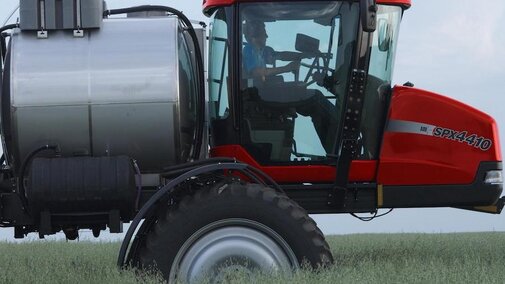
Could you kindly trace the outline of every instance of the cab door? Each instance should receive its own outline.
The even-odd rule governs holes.
[[[346,115],[344,106],[360,37],[359,24],[359,4],[339,1],[330,2],[298,1],[287,3],[244,3],[222,9],[214,13],[221,26],[226,25],[226,37],[224,41],[211,35],[210,81],[211,91],[211,112],[214,105],[212,156],[230,156],[260,168],[280,183],[335,183],[338,152],[341,142],[341,134]],[[380,137],[379,127],[372,125],[372,119],[363,119],[371,125],[360,130],[359,147],[355,159],[350,162],[349,180],[359,182],[372,182],[375,178]],[[261,55],[260,68],[278,70],[260,77],[252,72],[245,54],[256,48],[253,56]],[[258,46],[248,34],[247,26],[251,21],[263,26],[266,38],[263,46]],[[384,111],[388,87],[374,88],[373,97],[378,89],[386,94],[379,108]],[[298,61],[299,70],[288,70],[287,66]],[[212,46],[222,46],[220,55],[213,53]],[[384,115],[369,111],[368,117]]]

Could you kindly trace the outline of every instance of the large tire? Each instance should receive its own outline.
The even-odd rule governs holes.
[[[247,273],[256,269],[263,270],[272,270],[282,273],[289,273],[302,265],[309,265],[314,268],[332,263],[333,259],[328,245],[316,224],[301,207],[284,195],[277,193],[273,189],[254,184],[231,183],[211,189],[198,191],[193,196],[188,196],[161,216],[149,232],[138,252],[139,264],[145,268],[154,267],[160,270],[165,278],[172,284],[175,280],[185,283],[197,282],[204,276],[212,282],[217,281],[231,270],[241,270]]]

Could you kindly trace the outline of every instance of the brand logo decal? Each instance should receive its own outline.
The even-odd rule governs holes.
[[[439,127],[435,127],[433,131],[433,136],[447,139],[455,141],[462,143],[465,143],[469,145],[482,150],[485,151],[491,148],[492,144],[491,140],[475,134],[470,134],[466,131],[456,131],[451,129]]]
[[[449,128],[445,128],[433,125],[411,121],[397,120],[390,120],[387,127],[387,131],[392,132],[407,133],[431,136],[450,140],[466,144],[472,147],[485,151],[489,150],[493,144],[492,140],[486,138],[466,131],[457,131]]]

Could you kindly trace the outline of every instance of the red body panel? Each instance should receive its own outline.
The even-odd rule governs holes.
[[[439,128],[428,128],[430,133],[412,133],[391,130],[389,126],[384,135],[380,158],[377,183],[387,185],[423,185],[446,184],[468,184],[473,182],[480,161],[501,161],[501,155],[497,127],[493,118],[486,114],[462,103],[446,97],[418,89],[398,86],[394,88],[388,117],[388,121],[399,121],[410,124],[417,123],[435,126]],[[443,129],[448,129],[464,134],[468,137],[472,134],[492,142],[488,149],[484,150],[461,139],[451,139],[451,137],[440,137]]]
[[[203,0],[203,8],[204,12],[205,12],[214,7],[231,5],[236,3],[247,2],[262,2],[260,1],[268,2],[273,0]],[[411,0],[378,0],[377,2],[378,4],[389,5],[398,5],[403,7],[406,9],[410,7],[411,5]],[[283,0],[286,1],[288,0]]]
[[[374,182],[385,185],[422,185],[469,184],[473,182],[480,162],[487,161],[501,161],[501,154],[497,126],[493,118],[480,111],[455,100],[430,92],[413,88],[394,87],[388,118],[388,126],[384,134],[379,163],[375,161],[352,161],[349,182]],[[210,152],[212,157],[232,157],[249,164],[260,169],[280,183],[330,183],[335,181],[335,167],[322,165],[298,166],[261,166],[241,145],[227,145],[212,148]],[[474,136],[490,141],[489,147],[480,148],[464,140],[451,138],[436,134],[442,134],[443,129],[451,130],[455,133],[464,133],[466,137]],[[422,133],[416,130],[402,131],[389,127],[392,123],[398,121],[404,124],[411,125],[418,127],[426,125],[427,130]]]
[[[274,179],[277,183],[333,183],[335,180],[336,172],[334,166],[317,165],[303,166],[261,166],[241,145],[227,145],[212,148],[209,154],[213,157],[231,157],[260,169]],[[353,161],[351,167],[349,179],[353,182],[370,182],[375,180],[377,165],[377,161]]]

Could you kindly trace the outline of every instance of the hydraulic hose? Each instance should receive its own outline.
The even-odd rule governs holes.
[[[0,28],[0,33],[1,33],[7,30],[13,29],[18,27],[18,24],[10,24],[5,26],[4,26]]]
[[[238,161],[234,158],[220,157],[212,157],[214,158],[210,158],[202,160],[186,163],[163,168],[163,170],[167,171],[168,172],[172,171],[186,168],[190,168],[203,165],[215,163],[233,163]]]
[[[167,178],[171,178],[177,176],[195,168],[211,164],[230,163],[236,163],[240,162],[233,158],[229,158],[215,157],[216,158],[211,158],[187,163],[164,168],[165,172],[162,173],[161,176]]]
[[[135,159],[131,159],[134,168],[137,176],[136,182],[137,188],[137,194],[135,204],[135,209],[136,213],[139,209],[139,205],[142,191],[142,175],[140,169],[136,160]]]
[[[24,184],[24,180],[26,169],[28,165],[35,156],[39,153],[46,150],[52,150],[56,153],[59,153],[59,146],[55,145],[45,145],[43,146],[38,148],[29,153],[29,154],[24,160],[21,166],[19,175],[18,180],[18,193],[20,197],[23,204],[23,208],[26,212],[28,204],[28,201],[26,197],[26,190]]]
[[[6,41],[3,33],[0,33],[0,53],[1,67],[3,68],[7,51]],[[1,81],[1,77],[0,79]]]
[[[3,65],[3,61],[5,60],[5,56],[7,52],[6,48],[6,44],[4,36],[2,33],[8,30],[10,30],[18,27],[18,24],[12,24],[1,27],[0,28],[0,55],[2,62],[2,67]]]
[[[205,112],[205,93],[204,68],[202,55],[197,36],[191,22],[181,11],[167,6],[155,5],[144,5],[133,7],[109,10],[104,11],[103,16],[107,17],[111,15],[123,14],[136,12],[163,11],[178,17],[188,32],[193,42],[195,50],[199,87],[200,94],[198,102],[197,113],[199,117],[197,118],[195,143],[195,147],[191,159],[196,160],[199,158],[204,136]]]

